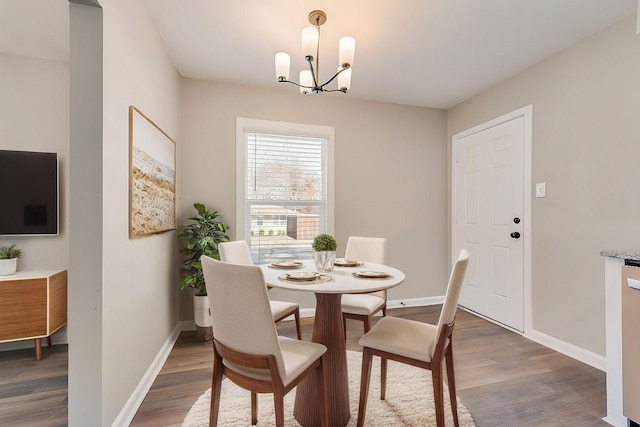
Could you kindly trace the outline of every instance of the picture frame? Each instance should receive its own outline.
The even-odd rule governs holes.
[[[129,106],[129,239],[159,233],[176,229],[176,166],[175,141],[149,118],[134,106]]]

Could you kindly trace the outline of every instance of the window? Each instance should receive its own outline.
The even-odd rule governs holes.
[[[290,258],[302,259],[311,257],[312,252],[311,245],[313,238],[319,233],[333,233],[333,128],[328,127],[237,118],[237,125],[237,238],[246,240],[249,244],[254,262],[261,263]]]

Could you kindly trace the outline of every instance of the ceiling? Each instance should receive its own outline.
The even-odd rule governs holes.
[[[429,107],[449,108],[513,76],[544,59],[636,12],[637,0],[400,0],[396,1],[332,0],[254,0],[232,1],[197,0],[144,0],[170,56],[182,76],[287,91],[298,91],[293,85],[277,83],[274,68],[274,54],[282,50],[291,54],[291,79],[306,66],[300,53],[300,31],[308,24],[307,17],[311,10],[322,9],[327,13],[327,23],[321,26],[320,79],[324,81],[337,66],[337,44],[340,37],[350,35],[357,39],[351,90],[346,94],[326,94],[321,96],[343,97]],[[0,0],[0,52],[68,61],[68,19],[67,0]]]

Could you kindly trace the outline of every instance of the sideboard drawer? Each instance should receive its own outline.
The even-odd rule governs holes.
[[[39,336],[46,336],[47,330],[47,278],[42,278],[4,282],[0,286],[0,341],[21,339]]]

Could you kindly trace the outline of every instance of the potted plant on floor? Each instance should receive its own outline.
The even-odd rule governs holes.
[[[328,234],[321,234],[315,237],[312,245],[314,261],[317,271],[322,272],[330,272],[333,270],[336,256],[337,243],[334,237]]]
[[[194,203],[194,207],[197,212],[197,216],[188,218],[189,222],[180,229],[178,238],[184,241],[185,245],[180,253],[185,257],[182,269],[184,273],[179,285],[179,289],[192,288],[196,290],[194,297],[194,321],[198,327],[211,327],[211,322],[205,282],[200,259],[202,254],[219,260],[218,243],[229,241],[229,237],[226,233],[229,226],[220,221],[218,212],[209,211],[202,203]]]
[[[23,252],[19,249],[15,248],[15,244],[10,246],[6,246],[0,247],[0,275],[12,275],[16,273],[17,269],[17,261],[20,257]]]

